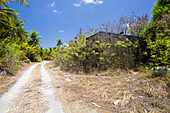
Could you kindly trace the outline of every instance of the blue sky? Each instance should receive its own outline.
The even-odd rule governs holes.
[[[99,25],[104,23],[106,21],[112,21],[117,20],[122,16],[131,14],[132,11],[136,12],[136,14],[141,16],[142,15],[146,13],[150,16],[155,0],[27,0],[29,7],[24,7],[14,2],[10,2],[10,3],[9,7],[13,8],[19,12],[21,17],[21,20],[26,20],[25,24],[26,30],[30,31],[33,30],[40,31],[39,35],[42,36],[41,42],[42,41],[41,47],[46,48],[51,47],[55,47],[56,43],[56,40],[60,38],[64,43],[65,43],[75,37],[80,27],[83,29],[90,28],[94,28]]]

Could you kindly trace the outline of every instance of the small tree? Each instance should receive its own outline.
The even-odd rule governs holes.
[[[64,44],[63,43],[61,40],[62,39],[59,39],[55,42],[57,42],[57,46],[59,47]]]
[[[42,37],[37,35],[40,33],[34,30],[32,30],[30,35],[29,42],[28,41],[29,45],[38,46],[40,46],[41,40],[40,42],[40,38],[42,38]]]
[[[123,16],[125,17],[121,17],[119,21],[120,21],[121,29],[123,32],[124,30],[125,36],[129,28],[129,21],[127,20],[129,20],[127,16]]]

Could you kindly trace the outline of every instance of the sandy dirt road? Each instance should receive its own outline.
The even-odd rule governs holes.
[[[63,71],[52,62],[43,61],[39,63],[30,63],[27,68],[21,69],[22,73],[14,77],[0,77],[0,113],[64,113],[127,113],[169,113],[170,109],[170,97],[169,86],[163,81],[169,81],[169,79],[163,78],[161,80],[158,78],[149,78],[147,73],[141,72],[129,72],[129,73],[118,70],[114,72],[107,71],[95,74],[82,75],[78,75],[71,73]]]
[[[37,63],[32,66],[24,73],[23,74],[11,88],[0,97],[0,113],[63,113],[62,105],[61,104],[54,94],[54,92],[55,92],[52,84],[51,83],[51,78],[49,74],[44,67],[44,66],[47,62],[48,61],[43,61],[45,62]]]

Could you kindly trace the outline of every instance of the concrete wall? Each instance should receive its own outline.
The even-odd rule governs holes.
[[[103,42],[108,43],[115,44],[116,41],[122,41],[126,39],[127,38],[133,42],[135,42],[135,39],[138,37],[128,35],[118,34],[106,32],[101,31],[97,33],[88,37],[87,36],[87,40],[91,43],[94,43],[96,41],[100,41],[102,44]]]

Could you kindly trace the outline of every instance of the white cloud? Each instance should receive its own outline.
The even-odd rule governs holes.
[[[129,23],[125,24],[122,26],[129,28]]]
[[[53,13],[61,14],[63,12],[58,10],[53,9]]]
[[[78,0],[81,2],[72,4],[76,7],[80,7],[82,3],[87,4],[103,4],[105,2],[102,0]]]
[[[63,33],[65,31],[63,30],[59,30],[60,33]]]
[[[80,7],[82,5],[79,3],[74,3],[73,5],[76,7]]]
[[[126,26],[129,28],[129,24],[128,22]]]
[[[98,4],[103,4],[105,2],[101,1],[98,1]]]
[[[103,4],[103,1],[101,0],[81,0],[86,4]]]
[[[69,46],[69,44],[65,43],[62,45]]]
[[[50,4],[48,6],[53,8],[55,5],[55,1]]]

